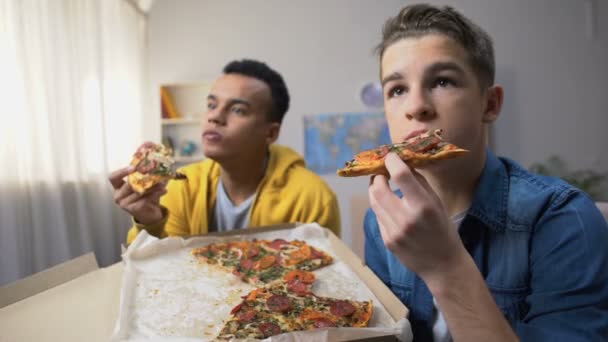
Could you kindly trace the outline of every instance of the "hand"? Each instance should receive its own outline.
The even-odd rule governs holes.
[[[115,171],[109,176],[109,180],[114,190],[114,201],[118,206],[132,215],[137,222],[146,225],[157,223],[162,220],[163,216],[160,204],[160,197],[166,193],[166,182],[160,183],[151,188],[143,194],[136,193],[128,183],[124,181],[124,178],[136,170],[132,167],[126,167]]]
[[[404,163],[396,154],[391,153],[386,156],[385,165],[393,181],[405,195],[401,199],[393,193],[389,186],[387,177],[380,175],[372,177],[368,191],[371,206],[377,217],[382,238],[387,248],[393,252],[405,266],[417,274],[428,284],[434,276],[448,273],[460,262],[462,255],[466,252],[458,234],[457,229],[449,217],[441,201],[423,177]]]

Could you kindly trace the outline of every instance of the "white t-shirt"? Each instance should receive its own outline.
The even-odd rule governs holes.
[[[452,338],[449,331],[443,315],[440,310],[434,297],[433,299],[434,309],[433,337],[434,342],[452,342]],[[457,228],[458,228],[463,220],[466,216],[468,210],[465,211],[452,217],[452,220]]]
[[[217,186],[217,196],[214,211],[214,215],[210,227],[210,231],[217,232],[227,231],[244,228],[249,224],[249,215],[251,207],[255,197],[255,194],[246,199],[246,200],[237,206],[235,206],[227,194],[220,179]]]

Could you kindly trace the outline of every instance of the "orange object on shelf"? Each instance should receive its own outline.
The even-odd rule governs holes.
[[[162,85],[160,89],[161,95],[162,117],[172,119],[180,118],[181,116],[177,110],[174,102],[169,91],[164,87]]]

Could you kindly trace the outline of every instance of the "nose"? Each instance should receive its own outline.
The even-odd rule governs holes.
[[[226,121],[225,116],[222,109],[219,106],[213,109],[209,109],[207,112],[207,121],[214,124],[219,125],[225,125]]]
[[[407,99],[408,100],[404,101],[403,112],[407,119],[410,120],[427,121],[433,119],[435,116],[435,112],[426,92],[422,89],[410,89],[407,95]]]

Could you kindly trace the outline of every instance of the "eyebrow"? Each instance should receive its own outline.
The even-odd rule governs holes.
[[[451,62],[438,62],[431,65],[425,69],[424,74],[431,74],[447,70],[456,72],[460,74],[464,74],[464,70],[457,63]],[[401,73],[397,72],[393,72],[381,80],[382,88],[389,82],[404,79],[404,77]]]
[[[245,105],[249,107],[251,106],[251,102],[248,101],[243,99],[237,98],[232,98],[227,101],[231,104],[229,105],[240,104]],[[207,97],[208,100],[211,100],[218,101],[218,99],[215,95],[211,94],[210,93]]]
[[[456,72],[460,74],[464,74],[464,71],[462,67],[456,63],[452,62],[438,62],[433,64],[425,70],[425,73],[431,73],[429,74],[435,73],[446,70]]]
[[[389,75],[385,77],[381,80],[381,84],[383,88],[384,87],[386,83],[390,82],[391,81],[400,80],[404,78],[403,75],[398,72],[394,72]]]

